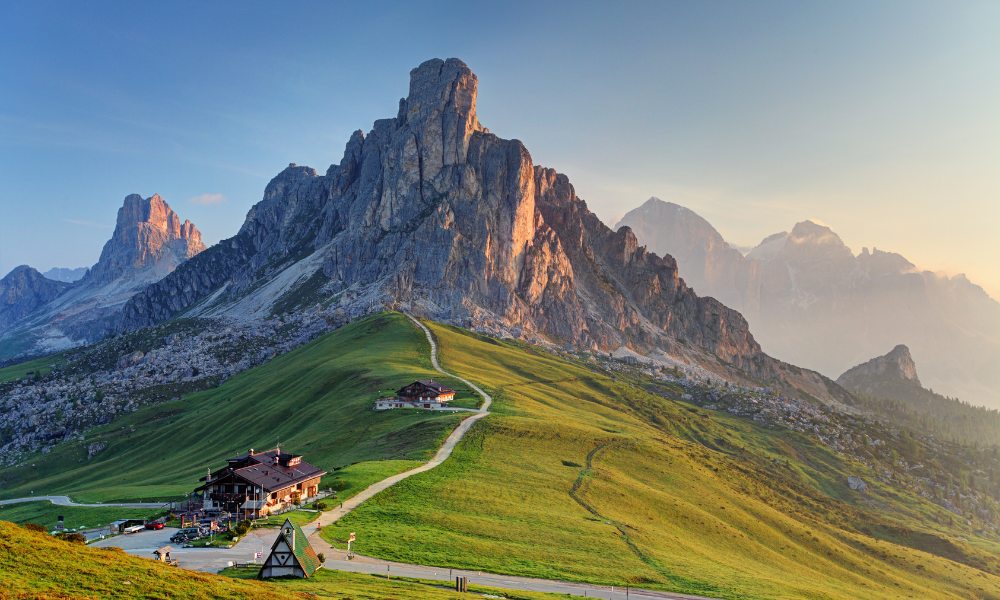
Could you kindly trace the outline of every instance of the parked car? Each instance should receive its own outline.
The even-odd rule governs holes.
[[[160,530],[164,528],[164,523],[157,521],[150,521],[145,524],[145,528],[149,530]]]
[[[171,537],[170,540],[175,543],[181,543],[201,537],[201,534],[198,528],[193,527],[189,528],[185,528],[180,530]]]

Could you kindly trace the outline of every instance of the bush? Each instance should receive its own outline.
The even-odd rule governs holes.
[[[86,536],[81,533],[61,533],[56,535],[58,538],[71,543],[77,543],[82,544],[86,543]]]
[[[321,564],[324,563],[325,563],[326,558],[324,553],[318,553],[317,556]]]
[[[239,537],[243,537],[250,531],[252,527],[252,523],[248,520],[244,520],[239,522],[234,526],[233,530],[233,534]]]
[[[21,526],[27,530],[37,532],[46,533],[48,532],[47,528],[42,525],[35,523],[26,523]]]
[[[329,506],[326,502],[322,501],[318,501],[314,503],[314,507],[316,510],[323,511],[327,510]]]

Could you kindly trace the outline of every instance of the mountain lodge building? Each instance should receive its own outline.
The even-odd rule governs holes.
[[[326,472],[302,460],[300,455],[284,452],[279,448],[256,453],[252,448],[247,453],[228,459],[227,466],[215,471],[210,471],[201,480],[206,482],[195,490],[203,490],[203,507],[206,512],[230,512],[244,518],[257,518],[282,509],[296,501],[301,503],[317,495],[320,479]]]
[[[398,408],[417,408],[433,410],[447,408],[449,402],[454,399],[455,391],[433,380],[418,380],[397,390],[395,397],[379,398],[376,402],[375,410],[384,410]]]

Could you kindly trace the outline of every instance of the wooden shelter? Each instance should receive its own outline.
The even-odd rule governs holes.
[[[321,565],[318,556],[300,527],[286,519],[279,532],[263,565],[259,574],[260,578],[286,577],[309,578]]]

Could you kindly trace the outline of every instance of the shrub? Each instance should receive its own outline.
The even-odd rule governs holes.
[[[321,564],[324,563],[325,563],[326,558],[324,553],[318,553],[317,556]]]
[[[48,532],[47,528],[42,525],[35,523],[23,523],[23,528],[31,531],[44,533]]]
[[[316,510],[323,511],[327,510],[329,506],[326,502],[322,501],[318,501],[314,503],[314,507]]]
[[[238,523],[234,526],[233,531],[234,535],[241,537],[245,536],[249,532],[252,527],[252,523],[248,520],[243,520]]]
[[[86,536],[81,533],[61,533],[56,536],[63,540],[71,543],[75,543],[84,544],[86,541]]]

